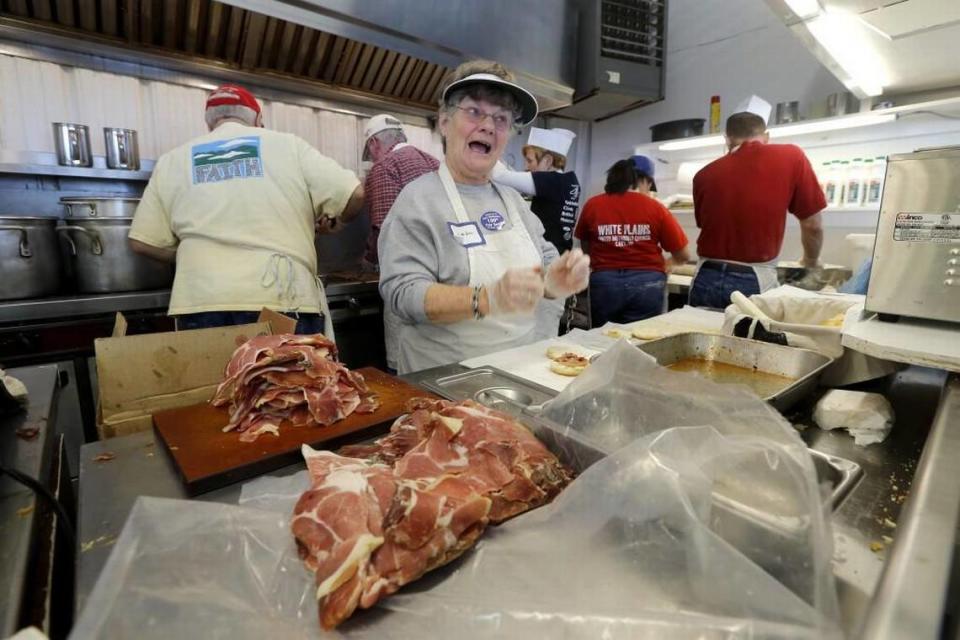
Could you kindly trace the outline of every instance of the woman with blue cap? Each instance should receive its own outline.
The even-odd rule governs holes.
[[[662,252],[669,251],[674,264],[684,264],[689,258],[686,235],[670,211],[649,194],[657,189],[654,179],[655,165],[649,157],[639,155],[616,163],[608,170],[605,192],[588,200],[577,224],[575,235],[591,258],[590,297],[592,326],[601,326],[609,322],[628,323],[658,315],[665,310],[667,265]]]

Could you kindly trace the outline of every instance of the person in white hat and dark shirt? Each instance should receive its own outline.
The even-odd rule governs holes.
[[[531,209],[541,221],[545,229],[545,236],[561,253],[572,248],[573,230],[579,208],[580,186],[577,176],[573,171],[565,171],[568,153],[576,134],[566,129],[547,129],[531,127],[528,142],[522,149],[527,172],[510,171],[503,163],[498,163],[493,174],[494,181],[514,188],[526,195],[532,196]]]
[[[364,130],[364,143],[362,159],[372,161],[373,165],[365,178],[364,188],[371,226],[367,247],[366,262],[375,269],[380,270],[377,246],[382,226],[397,197],[406,185],[423,175],[437,170],[440,162],[431,155],[407,143],[407,139],[400,120],[390,114],[378,114],[368,121]],[[399,321],[386,305],[384,311],[384,335],[387,366],[392,371],[397,371]]]
[[[690,288],[689,305],[720,309],[727,307],[734,290],[749,296],[778,286],[775,262],[781,252],[787,212],[792,213],[800,222],[804,267],[817,268],[823,237],[820,211],[826,207],[826,201],[813,168],[803,151],[793,144],[769,144],[768,123],[771,105],[757,96],[751,96],[737,107],[726,123],[725,132],[728,153],[700,170],[692,180],[696,224],[701,230],[697,243],[698,268]]]
[[[538,107],[534,96],[513,81],[513,76],[502,65],[487,61],[471,61],[458,66],[445,81],[440,100],[438,126],[444,141],[444,157],[438,171],[421,176],[401,192],[384,224],[378,246],[380,261],[380,291],[385,303],[401,319],[399,370],[401,374],[457,362],[488,353],[536,342],[536,309],[542,300],[559,301],[586,288],[589,276],[589,258],[576,248],[559,257],[556,248],[543,237],[545,228],[516,190],[491,182],[491,173],[514,131],[536,118]]]
[[[512,171],[499,161],[495,167],[492,178],[496,183],[512,187],[525,195],[532,196],[530,207],[534,214],[539,218],[545,229],[544,237],[554,245],[561,254],[573,247],[573,231],[579,208],[580,184],[574,171],[565,171],[568,154],[576,133],[565,129],[548,129],[531,127],[528,142],[522,149],[527,172]],[[537,308],[538,339],[552,338],[568,330],[568,323],[562,320],[569,317],[570,304],[544,300]]]

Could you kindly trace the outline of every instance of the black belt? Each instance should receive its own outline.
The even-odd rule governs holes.
[[[753,267],[744,265],[718,261],[706,260],[701,265],[700,269],[708,269],[728,272],[743,273],[755,273]]]

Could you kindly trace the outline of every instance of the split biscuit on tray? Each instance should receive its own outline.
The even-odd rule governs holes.
[[[566,345],[556,345],[547,349],[547,357],[551,360],[550,367],[551,371],[560,375],[569,376],[577,376],[588,366],[590,362],[588,358],[577,353],[574,348]]]

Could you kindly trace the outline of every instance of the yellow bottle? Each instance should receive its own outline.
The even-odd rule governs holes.
[[[710,120],[709,133],[718,133],[720,130],[721,110],[720,103],[720,96],[711,96],[710,103]]]

